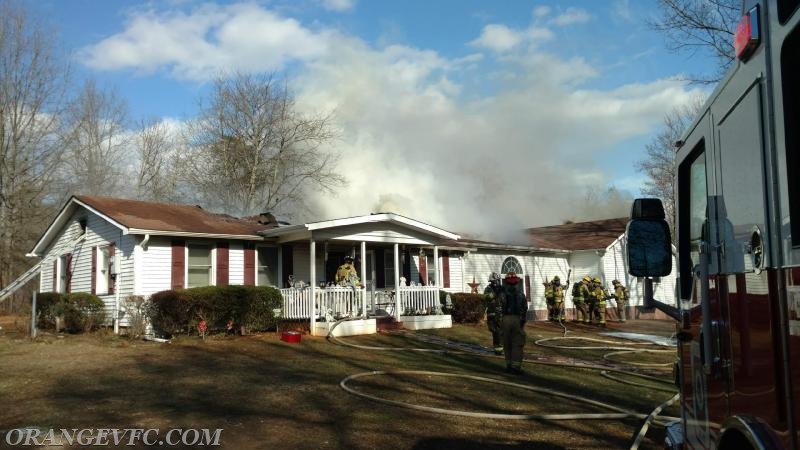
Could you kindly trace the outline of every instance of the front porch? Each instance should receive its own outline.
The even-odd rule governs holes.
[[[337,286],[319,287],[306,286],[302,288],[288,288],[280,289],[283,299],[282,317],[291,320],[306,319],[310,320],[310,328],[312,335],[322,334],[335,321],[347,318],[362,318],[366,320],[384,317],[392,317],[399,322],[403,322],[405,317],[414,322],[413,329],[440,328],[445,324],[451,325],[450,316],[442,314],[442,305],[439,298],[439,288],[432,286],[399,286],[399,296],[392,289],[370,290],[362,288]],[[336,330],[338,335],[367,334],[375,332],[374,319],[372,324],[354,323]],[[421,322],[418,317],[428,317]],[[438,316],[441,320],[433,320]]]

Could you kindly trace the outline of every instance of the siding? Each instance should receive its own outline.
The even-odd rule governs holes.
[[[229,284],[234,285],[244,285],[244,250],[243,243],[239,242],[233,242],[230,244],[229,255]]]
[[[170,238],[160,237],[151,237],[146,250],[142,251],[142,255],[140,275],[138,295],[148,296],[163,290],[167,290],[171,288],[171,257],[172,251]]]
[[[97,292],[98,297],[104,302],[108,324],[110,324],[114,313],[118,291],[121,305],[126,296],[130,295],[134,292],[133,257],[134,237],[129,235],[122,235],[121,230],[95,215],[82,208],[74,213],[67,225],[44,255],[43,271],[40,280],[40,289],[45,292],[52,292],[54,267],[60,255],[72,252],[72,267],[71,292],[92,292],[92,247],[103,247],[114,241],[119,262],[116,293],[111,295],[106,292]],[[86,230],[84,239],[73,246],[68,245],[81,233],[80,220],[86,220]],[[123,318],[121,325],[126,324]]]

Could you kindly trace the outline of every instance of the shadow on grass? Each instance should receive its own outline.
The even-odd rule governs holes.
[[[41,347],[37,357],[72,361],[72,365],[54,363],[45,370],[36,369],[42,386],[36,389],[12,384],[32,369],[22,357],[0,371],[9,381],[8,389],[28,389],[16,396],[18,409],[0,416],[4,429],[39,423],[57,428],[158,428],[163,435],[169,428],[222,429],[223,448],[529,448],[544,449],[577,448],[564,443],[579,439],[583,448],[620,448],[629,443],[630,423],[568,422],[551,423],[476,419],[440,415],[379,404],[348,394],[339,388],[339,382],[348,375],[367,371],[422,370],[473,374],[569,391],[570,377],[553,378],[550,369],[534,370],[519,378],[503,374],[503,359],[411,352],[378,352],[335,346],[319,338],[309,338],[298,344],[286,344],[273,337],[247,337],[226,339],[179,339],[172,345],[144,344],[121,348],[88,340],[66,343],[59,348]],[[437,393],[446,399],[449,394],[456,408],[489,412],[495,403],[482,396],[449,392]],[[407,380],[422,390],[429,388],[424,379]],[[402,395],[402,391],[387,390],[386,395]],[[129,448],[147,448],[143,443]]]

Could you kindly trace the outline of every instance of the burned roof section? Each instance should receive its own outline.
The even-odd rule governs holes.
[[[616,218],[610,219],[582,222],[568,223],[560,225],[527,229],[530,245],[535,247],[559,249],[575,251],[582,250],[605,249],[624,233],[626,229],[628,218]]]

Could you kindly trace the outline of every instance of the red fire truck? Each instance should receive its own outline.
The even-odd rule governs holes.
[[[800,448],[800,237],[800,28],[800,0],[744,0],[743,15],[735,34],[736,61],[681,140],[676,143],[675,235],[674,248],[660,200],[636,199],[626,235],[629,273],[645,279],[645,306],[655,306],[677,320],[678,354],[675,377],[681,393],[681,421],[667,428],[666,448],[716,449]],[[652,299],[652,278],[669,274],[676,254],[679,280],[674,305]]]

